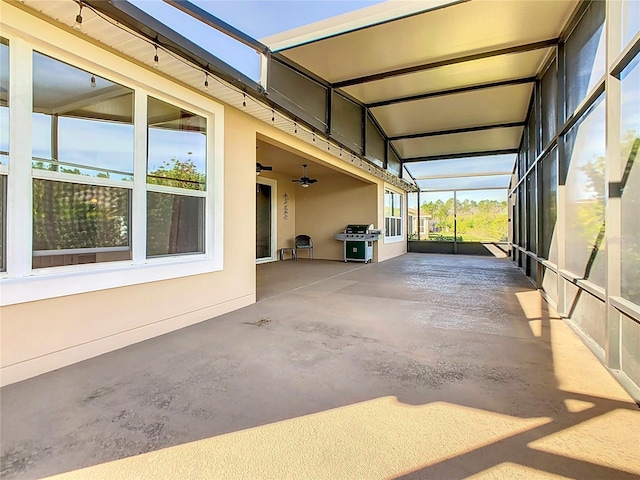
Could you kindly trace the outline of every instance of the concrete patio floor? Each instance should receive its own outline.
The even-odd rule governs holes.
[[[257,266],[258,302],[250,307],[2,389],[0,434],[3,478],[135,479],[383,479],[540,478],[637,479],[640,474],[640,410],[565,323],[555,315],[509,259],[439,255],[409,254],[380,264],[362,264],[322,261],[286,261]]]

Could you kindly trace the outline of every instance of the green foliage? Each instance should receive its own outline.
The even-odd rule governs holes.
[[[206,175],[199,172],[191,159],[182,161],[174,157],[169,161],[163,161],[163,165],[154,171],[149,173],[147,177],[147,183],[188,189],[197,190],[205,190],[206,180]]]
[[[175,253],[184,253],[198,250],[198,246],[204,206],[203,198],[177,195],[154,192],[148,192],[147,199],[147,254],[151,256]],[[162,166],[147,175],[147,183],[195,190],[205,190],[206,175],[199,172],[191,159],[182,161],[174,157],[169,161],[164,161]]]
[[[637,130],[628,130],[624,135],[621,147],[622,155],[623,181],[624,181],[621,206],[621,292],[623,297],[640,306],[640,233],[638,217],[640,209],[640,134]]]
[[[33,179],[33,250],[50,250],[128,246],[129,242],[130,189],[56,181]],[[198,212],[201,199],[180,196],[167,194],[155,194],[149,202],[147,213],[151,230],[148,236],[149,246],[152,252],[167,253],[167,241],[174,243],[181,238],[176,219],[176,211],[184,219],[184,212],[194,208]],[[197,190],[204,189],[205,175],[198,172],[192,160],[182,161],[173,158],[148,175],[148,183]],[[68,168],[52,163],[37,161],[32,166],[37,169],[81,175],[79,168]],[[99,178],[111,178],[108,172],[101,172],[95,175]]]
[[[458,201],[456,207],[456,233],[459,241],[472,241],[501,242],[507,240],[508,213],[507,212],[507,201],[485,200],[477,201],[466,199],[462,202]],[[444,202],[439,199],[434,202],[423,203],[420,208],[421,216],[429,216],[429,239],[443,239],[453,241],[454,229],[454,212],[453,197]]]
[[[86,248],[128,246],[129,191],[125,189],[34,179],[33,184],[33,250],[52,250]]]

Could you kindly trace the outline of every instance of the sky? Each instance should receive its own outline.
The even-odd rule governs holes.
[[[193,0],[193,3],[257,40],[278,33],[380,3],[382,0],[201,0]],[[255,51],[191,17],[160,0],[128,0],[133,4],[167,25],[187,38],[206,49],[225,62],[257,82],[260,75],[260,57]]]

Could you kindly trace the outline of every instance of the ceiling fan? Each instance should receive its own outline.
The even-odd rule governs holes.
[[[256,163],[256,175],[260,175],[261,171],[272,171],[274,167],[270,166],[263,165],[260,163]]]
[[[310,185],[317,182],[319,180],[311,178],[308,177],[306,172],[307,164],[303,164],[303,176],[298,179],[292,179],[292,182],[300,183],[300,184],[303,188],[307,188]]]

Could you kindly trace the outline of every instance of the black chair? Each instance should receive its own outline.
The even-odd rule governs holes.
[[[298,255],[298,250],[300,249],[308,251],[308,258],[313,259],[313,241],[311,237],[307,235],[302,234],[296,236],[294,241],[296,253],[296,258]]]

